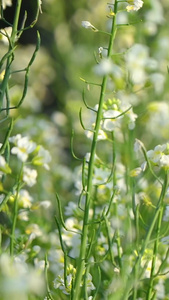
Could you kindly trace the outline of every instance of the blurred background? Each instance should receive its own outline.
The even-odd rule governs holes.
[[[49,171],[39,167],[37,185],[31,188],[32,205],[29,214],[29,219],[18,221],[18,235],[17,248],[22,247],[23,243],[22,238],[26,240],[32,229],[30,224],[38,225],[41,232],[33,242],[34,245],[40,245],[42,249],[51,249],[54,253],[51,266],[56,273],[58,256],[55,252],[56,246],[60,248],[59,240],[56,234],[56,226],[53,215],[58,215],[55,193],[59,194],[63,208],[71,201],[76,203],[79,197],[76,188],[81,178],[78,172],[78,167],[81,163],[73,158],[70,147],[71,133],[74,128],[73,148],[77,157],[82,158],[90,149],[91,140],[86,137],[78,116],[81,107],[83,122],[87,128],[91,126],[91,111],[87,110],[83,102],[82,92],[86,101],[93,109],[99,101],[100,88],[90,83],[101,83],[102,78],[96,68],[97,64],[101,59],[101,55],[106,56],[106,51],[108,40],[108,35],[102,32],[94,32],[81,26],[82,21],[88,21],[101,31],[110,31],[111,22],[110,15],[112,5],[103,0],[42,0],[42,11],[34,28],[24,31],[18,42],[12,67],[13,71],[22,70],[27,66],[36,46],[37,30],[41,33],[41,47],[30,70],[28,91],[25,100],[19,109],[10,111],[15,120],[12,135],[19,134],[25,135],[51,152],[52,160]],[[116,98],[128,107],[132,104],[134,113],[137,114],[136,127],[130,131],[134,138],[139,138],[145,145],[147,150],[152,149],[157,145],[168,142],[169,138],[169,11],[169,1],[161,0],[145,0],[143,8],[136,13],[127,13],[125,9],[126,3],[119,4],[120,11],[117,16],[118,28],[112,55],[113,70],[109,80],[105,100]],[[25,72],[12,73],[9,84],[9,93],[11,105],[16,105],[21,98]],[[26,27],[34,21],[36,13],[35,0],[23,0],[19,25],[21,26],[26,9],[27,13]],[[129,130],[126,126],[116,137],[121,157],[125,162],[125,151],[121,134],[127,135]],[[12,1],[14,6],[5,8],[4,15],[8,22],[12,24],[16,1]],[[7,51],[8,46],[1,35],[0,40],[0,54],[1,58]],[[6,132],[8,121],[2,123],[0,136]],[[99,152],[104,155],[105,141],[99,143]],[[47,209],[39,204],[44,201],[52,203]],[[6,24],[0,20],[0,27],[4,28]],[[103,53],[99,55],[99,47],[103,47]],[[83,80],[89,81],[87,85]],[[126,160],[130,158],[130,154]],[[44,260],[44,252],[42,256]]]

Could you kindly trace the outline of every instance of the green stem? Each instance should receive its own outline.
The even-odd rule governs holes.
[[[13,217],[12,228],[10,242],[10,254],[12,257],[14,253],[14,249],[15,233],[16,224],[18,212],[18,203],[19,187],[19,183],[18,185],[17,192],[15,197],[14,206],[14,213]]]
[[[148,300],[152,299],[153,287],[154,280],[155,268],[156,260],[158,251],[159,241],[160,232],[162,220],[163,212],[163,207],[161,207],[158,220],[157,228],[157,232],[156,239],[154,245],[153,257],[152,262],[150,278],[149,287],[147,297],[146,299]]]
[[[45,256],[45,276],[46,286],[48,299],[54,300],[54,298],[53,298],[49,287],[48,276],[48,262],[47,253]]]
[[[22,0],[17,0],[17,2],[16,7],[14,20],[12,30],[11,36],[9,39],[9,46],[8,53],[11,53],[8,57],[7,59],[5,73],[3,81],[1,85],[0,94],[0,108],[2,107],[3,99],[7,88],[10,75],[10,67],[13,60],[13,51],[12,51],[15,46],[15,44],[17,36],[17,31],[19,18],[21,6]]]
[[[121,240],[120,235],[119,228],[117,228],[116,233],[116,240],[117,248],[118,256],[118,260],[120,271],[120,272],[122,271],[122,267],[121,252]],[[118,219],[119,218],[117,208],[117,202],[114,203],[115,213],[115,217]]]
[[[14,253],[14,249],[15,233],[16,225],[18,213],[18,200],[20,188],[21,188],[20,181],[23,169],[23,163],[22,165],[19,176],[18,177],[18,182],[17,186],[15,199],[14,202],[14,207],[13,218],[11,234],[10,241],[10,254],[12,257]]]
[[[89,212],[91,204],[92,182],[94,167],[94,162],[95,158],[96,148],[98,137],[98,133],[100,128],[100,124],[102,119],[102,114],[104,99],[105,91],[106,91],[108,75],[105,75],[102,82],[100,95],[99,106],[97,113],[96,122],[94,130],[93,138],[91,148],[91,154],[89,164],[88,173],[87,190],[86,195],[85,210],[83,222],[82,235],[80,251],[77,268],[77,272],[75,281],[74,290],[74,296],[73,300],[79,300],[80,298],[80,287],[84,270],[85,270],[85,261],[88,242],[88,236],[89,216]],[[117,5],[118,1],[116,0],[115,0],[114,7],[114,11],[115,15],[112,22],[112,28],[109,43],[108,52],[108,56],[106,57],[110,58],[111,56],[113,44],[115,37],[117,27],[116,25],[116,21]]]
[[[163,212],[164,207],[163,206],[163,202],[165,194],[167,187],[168,177],[167,179],[167,174],[166,174],[163,191],[160,201],[159,205],[160,209],[157,226],[156,241],[155,239],[154,247],[152,263],[150,278],[150,280],[148,292],[147,297],[146,299],[148,300],[152,299],[153,287],[155,271],[156,258],[157,258],[159,242],[161,226],[162,222]]]
[[[166,172],[165,176],[164,183],[163,183],[161,192],[158,204],[153,218],[146,236],[144,242],[144,243],[139,253],[135,264],[132,271],[131,276],[129,279],[130,280],[127,280],[124,292],[122,297],[121,300],[127,300],[128,298],[129,293],[133,286],[133,283],[137,283],[138,277],[140,277],[139,279],[141,279],[140,273],[139,275],[137,271],[140,265],[141,259],[143,256],[148,243],[149,243],[150,239],[152,233],[156,223],[159,219],[160,218],[159,216],[161,212],[161,209],[163,201],[168,185],[168,175]],[[136,279],[136,274],[137,274],[137,277]],[[157,239],[158,240],[159,236]]]

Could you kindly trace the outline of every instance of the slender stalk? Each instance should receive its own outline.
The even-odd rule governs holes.
[[[14,206],[14,213],[13,217],[12,228],[10,242],[10,255],[13,256],[14,252],[14,248],[15,232],[16,224],[18,212],[18,203],[19,187],[19,183],[18,185],[17,192],[15,197]]]
[[[161,226],[163,213],[163,207],[161,207],[158,220],[157,229],[156,239],[154,245],[153,257],[152,262],[151,272],[150,276],[150,280],[148,292],[147,297],[146,299],[148,300],[152,299],[153,287],[154,280],[155,268],[157,255],[158,251],[159,239]]]
[[[11,234],[10,241],[10,254],[12,257],[14,253],[14,249],[15,233],[16,225],[18,213],[18,200],[20,188],[21,188],[20,181],[23,169],[23,163],[22,165],[19,176],[18,177],[16,193],[14,203],[14,207],[13,218]]]
[[[156,260],[158,252],[159,241],[161,226],[162,222],[163,212],[164,208],[163,203],[164,198],[166,189],[167,189],[167,184],[168,182],[167,173],[166,176],[164,184],[164,191],[162,195],[161,200],[159,204],[160,206],[160,210],[158,220],[157,228],[156,239],[154,245],[153,257],[152,262],[151,272],[150,276],[150,280],[148,292],[147,297],[146,299],[148,300],[152,299],[153,289],[154,278],[155,272],[155,268]]]
[[[87,190],[86,195],[85,210],[83,222],[82,235],[80,252],[78,261],[76,278],[74,288],[74,296],[73,300],[79,300],[80,298],[80,286],[83,274],[85,268],[85,264],[86,252],[88,244],[88,234],[89,212],[91,204],[92,182],[93,173],[94,169],[94,162],[98,137],[98,134],[102,117],[102,113],[104,100],[105,91],[106,91],[108,75],[104,75],[102,82],[100,95],[99,106],[97,114],[93,137],[91,148],[91,152],[89,164],[88,173]],[[113,44],[115,37],[117,27],[116,26],[116,21],[117,5],[118,1],[116,0],[115,1],[114,6],[114,10],[115,16],[113,17],[111,34],[110,37],[108,49],[108,53],[107,57],[109,58],[111,56]]]
[[[140,265],[141,259],[150,240],[150,238],[156,223],[160,219],[159,215],[161,214],[161,209],[163,201],[168,185],[168,175],[166,171],[164,182],[162,186],[162,188],[158,204],[153,218],[146,236],[144,242],[144,243],[137,258],[136,262],[133,268],[131,275],[131,277],[127,280],[124,292],[122,297],[121,300],[127,300],[128,298],[129,293],[133,286],[133,283],[136,283],[140,274],[140,272],[138,275],[137,272],[138,273],[137,271]],[[158,241],[159,237],[159,235],[157,239]],[[136,277],[136,274],[137,274],[137,279]],[[139,280],[141,277],[140,275],[140,277]]]
[[[15,13],[14,21],[13,24],[12,31],[11,35],[9,39],[9,46],[8,53],[11,53],[8,57],[7,59],[5,73],[3,81],[1,85],[0,94],[0,109],[1,109],[3,101],[4,96],[7,88],[8,87],[8,83],[10,75],[10,67],[13,60],[13,51],[12,51],[15,46],[16,39],[17,35],[17,31],[19,19],[20,12],[22,1],[23,0],[17,0],[16,8]]]
[[[49,285],[48,278],[48,258],[46,253],[45,258],[45,277],[46,285],[47,295],[48,299],[54,300],[54,298],[52,296]]]
[[[121,252],[121,240],[120,235],[119,228],[117,228],[116,233],[116,238],[117,248],[118,256],[118,260],[120,271],[121,273],[122,269],[121,271],[122,267]],[[115,215],[118,220],[117,204],[117,202],[114,203]]]

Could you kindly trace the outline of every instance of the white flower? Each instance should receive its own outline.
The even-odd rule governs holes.
[[[129,130],[133,130],[135,127],[135,122],[138,116],[136,116],[138,115],[134,113],[132,109],[130,109],[130,110],[126,112],[124,116],[125,118],[126,119],[127,119],[128,126]]]
[[[99,47],[98,50],[100,57],[102,57],[103,47]]]
[[[24,162],[28,159],[28,155],[34,151],[36,147],[36,143],[30,141],[28,137],[23,137],[19,134],[16,135],[16,136],[9,138],[9,141],[15,145],[11,150],[11,153],[17,155],[18,158],[23,162]]]
[[[160,167],[169,168],[169,155],[165,155],[165,154],[161,156],[159,163]]]
[[[103,115],[105,119],[106,118],[108,119],[104,120],[103,127],[105,130],[109,131],[113,131],[115,128],[120,126],[120,120],[123,116],[116,118],[120,113],[119,111],[115,110],[107,110],[109,111],[105,111]]]
[[[28,211],[25,211],[25,209],[21,209],[20,211],[19,209],[18,215],[18,219],[24,221],[28,221],[29,220]]]
[[[162,157],[164,154],[163,152],[166,148],[167,147],[166,144],[162,144],[164,145],[158,145],[153,149],[155,150],[150,150],[147,152],[147,156],[150,160],[151,161],[156,164],[159,164],[161,160],[161,164],[165,164],[165,159],[163,162]]]
[[[148,119],[146,123],[146,126],[147,128],[151,133],[154,137],[161,136],[163,136],[163,138],[168,139],[168,135],[169,117],[168,119],[169,111],[169,105],[168,103],[163,101],[158,102],[156,101],[149,103],[147,107],[148,115]],[[157,81],[156,83],[156,87],[157,86],[161,83]]]
[[[110,170],[101,168],[101,167],[99,168],[95,167],[94,172],[93,181],[93,185],[100,185],[107,181],[110,175]]]
[[[157,94],[159,94],[163,92],[164,88],[165,81],[166,79],[164,75],[160,73],[154,73],[150,75],[150,81],[152,82],[153,86],[154,89]],[[162,102],[158,103],[161,104],[161,103]]]
[[[45,169],[49,170],[49,166],[48,164],[51,160],[51,156],[49,152],[49,151],[44,149],[43,146],[40,145],[38,150],[38,154],[33,160],[33,164],[36,165],[43,165]]]
[[[51,206],[51,202],[49,200],[45,200],[41,202],[39,203],[41,204],[39,204],[42,208],[47,209]]]
[[[33,295],[39,296],[38,298],[43,299],[45,291],[45,286],[44,277],[40,274],[34,269],[26,263],[24,257],[17,256],[13,259],[6,253],[2,253],[0,257],[0,289],[1,299],[19,299],[26,300],[30,297],[34,297]]]
[[[34,261],[34,263],[36,270],[40,271],[44,271],[45,267],[45,260],[38,260],[38,258],[35,258]]]
[[[107,136],[105,132],[101,129],[99,129],[98,134],[97,141],[104,140],[108,139],[107,138]],[[86,129],[85,133],[88,138],[91,139],[93,138],[93,132],[88,130],[88,132]],[[96,124],[93,124],[93,128],[94,126]]]
[[[1,29],[0,36],[0,40],[5,44],[9,44],[9,40],[8,37],[10,37],[12,32],[12,27],[7,27],[3,29]]]
[[[72,249],[69,251],[69,255],[74,258],[77,257],[78,257],[80,249],[81,241],[81,236],[78,234],[68,231],[64,231],[64,233],[62,235],[63,240],[66,244],[66,245]],[[77,231],[77,228],[79,228],[79,224],[77,220],[78,219],[72,218],[67,218],[65,222],[66,227],[70,230]]]
[[[92,282],[92,276],[89,272],[87,275],[87,291],[90,292],[90,291],[95,289],[95,287]]]
[[[134,11],[138,11],[143,5],[143,1],[141,0],[129,0],[127,1],[129,5],[126,7],[127,12]]]
[[[4,8],[5,10],[6,6],[12,6],[12,0],[3,0],[2,3],[3,10]]]
[[[139,167],[137,168],[136,168],[130,171],[130,177],[136,177],[141,174],[142,170],[142,169],[143,168]]]
[[[25,231],[26,233],[27,234],[31,236],[32,240],[36,238],[37,237],[41,236],[42,234],[42,232],[39,226],[37,225],[39,224],[33,224],[35,223],[31,224],[30,224],[27,226]]]
[[[72,282],[75,278],[76,270],[73,266],[74,265],[69,264],[67,268],[67,275],[66,279],[67,283],[67,286],[65,286],[64,278],[64,274],[63,269],[60,273],[60,275],[58,275],[55,279],[53,283],[54,283],[54,288],[57,289],[59,288],[64,294],[69,295],[71,291],[72,287]]]
[[[99,30],[88,21],[82,21],[82,27],[86,28],[87,29],[92,29],[93,31],[97,31]]]
[[[0,155],[0,176],[4,174],[3,173],[9,174],[10,172],[11,174],[11,169],[10,168],[6,162],[3,156]]]
[[[145,83],[147,77],[146,76],[146,71],[147,65],[149,65],[150,58],[149,57],[149,50],[147,46],[140,44],[135,44],[135,45],[131,47],[129,51],[125,54],[127,68],[129,72],[130,76],[130,78],[134,84],[140,84]]]
[[[34,169],[32,169],[25,167],[23,169],[23,180],[28,186],[32,187],[36,182],[37,175],[37,171]]]
[[[112,74],[113,70],[113,65],[112,61],[108,58],[103,58],[99,64],[98,64],[94,67],[94,71],[97,75],[102,76],[110,74]]]
[[[32,200],[33,200],[31,196],[30,195],[27,190],[23,189],[21,189],[19,193],[18,200],[19,206],[23,207],[24,208],[30,208],[32,205]]]

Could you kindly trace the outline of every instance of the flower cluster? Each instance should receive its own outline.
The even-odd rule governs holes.
[[[132,107],[128,105],[124,104],[118,99],[115,98],[111,99],[109,98],[104,104],[103,111],[103,115],[101,125],[101,127],[99,131],[98,140],[104,140],[108,139],[108,135],[107,137],[108,132],[118,131],[118,132],[122,129],[124,125],[127,125],[129,130],[133,130],[135,127],[135,123],[137,118],[137,114],[134,113]],[[93,134],[92,135],[92,131],[95,125],[95,120],[94,118],[95,116],[93,111],[91,111],[91,122],[92,126],[91,131],[86,130],[86,134],[88,138],[92,138]],[[96,112],[98,107],[98,106],[96,105],[94,109]]]
[[[28,299],[28,295],[32,295],[42,297],[44,296],[45,290],[44,288],[45,284],[43,275],[36,270],[27,264],[23,256],[16,256],[13,261],[7,253],[3,253],[0,258],[0,281],[1,299],[11,299],[9,298],[18,299],[16,298],[25,300]]]
[[[57,276],[54,281],[54,288],[57,289],[61,289],[64,294],[69,295],[71,292],[73,281],[75,278],[76,273],[76,269],[71,264],[67,267],[66,274],[67,272],[66,281],[65,283],[64,278],[63,270],[62,269],[62,274]],[[95,289],[95,287],[92,282],[92,275],[89,273],[88,272],[87,279],[87,291],[89,292]],[[83,284],[84,283],[81,283],[81,287]]]

